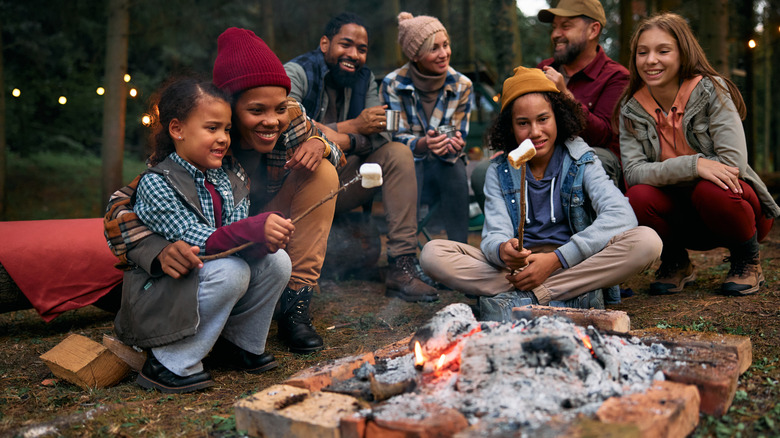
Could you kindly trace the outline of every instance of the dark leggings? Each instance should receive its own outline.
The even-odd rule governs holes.
[[[467,243],[468,233],[468,213],[469,203],[468,182],[465,163],[464,159],[459,159],[452,163],[446,162],[432,156],[430,156],[423,160],[415,162],[415,166],[418,185],[418,213],[421,203],[431,204],[440,201],[436,216],[442,220],[448,239],[463,243]]]
[[[753,188],[747,183],[740,180],[743,194],[736,194],[729,190],[725,190],[706,180],[701,180],[691,186],[673,186],[657,187],[641,184],[630,187],[626,194],[640,224],[653,228],[660,236],[664,244],[664,255],[679,254],[686,249],[705,250],[721,247],[729,248],[749,240],[756,233],[759,241],[764,240],[774,221],[762,214],[760,203]]]

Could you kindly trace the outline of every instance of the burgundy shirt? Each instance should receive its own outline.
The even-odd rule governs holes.
[[[599,45],[596,57],[582,70],[572,75],[566,86],[580,103],[587,116],[587,124],[585,130],[579,135],[592,147],[604,147],[610,149],[620,160],[619,135],[611,128],[611,119],[613,111],[623,90],[628,84],[629,77],[627,69],[617,62],[609,58]],[[560,72],[560,65],[553,65],[553,57],[541,62],[537,67],[541,68],[550,64]]]

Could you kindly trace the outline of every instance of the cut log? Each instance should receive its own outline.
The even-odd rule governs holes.
[[[147,357],[146,352],[139,352],[115,338],[108,335],[103,336],[102,344],[126,363],[132,370],[137,372],[140,371]]]
[[[622,311],[593,309],[583,309],[565,308],[536,305],[529,305],[527,306],[513,308],[513,315],[514,319],[530,319],[542,316],[560,316],[568,318],[578,325],[585,327],[591,325],[601,331],[607,331],[617,333],[627,333],[630,329],[630,319],[627,313]]]
[[[83,336],[73,334],[45,353],[40,357],[56,377],[64,379],[85,389],[109,387],[117,383],[129,373],[130,367],[122,360],[104,346]]]
[[[695,386],[657,380],[647,392],[607,399],[599,408],[596,415],[601,422],[612,424],[632,424],[638,426],[642,437],[686,437],[698,426],[699,416],[699,394]]]
[[[272,438],[282,437],[319,438],[339,438],[341,418],[353,415],[362,408],[362,403],[356,399],[346,395],[324,392],[312,392],[306,389],[287,385],[275,385],[237,402],[235,406],[236,430],[246,430],[250,436]]]
[[[665,329],[653,328],[631,331],[630,334],[642,338],[643,342],[656,341],[667,346],[678,346],[689,345],[726,351],[734,353],[737,357],[739,374],[743,374],[752,364],[752,343],[749,337],[735,335],[706,332],[684,331],[680,329],[670,328]]]
[[[332,384],[334,380],[346,380],[354,376],[353,371],[361,366],[364,362],[375,363],[373,353],[364,353],[366,354],[355,356],[351,356],[334,360],[305,369],[295,374],[285,381],[284,384],[307,389],[312,392],[320,390]]]

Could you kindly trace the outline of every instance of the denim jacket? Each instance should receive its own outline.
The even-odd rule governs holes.
[[[566,169],[561,186],[561,200],[572,235],[569,241],[559,247],[558,251],[570,267],[574,266],[603,249],[612,237],[638,226],[636,217],[627,199],[609,179],[594,152],[580,137],[565,141],[567,152],[562,163],[562,169]],[[483,227],[481,249],[490,262],[497,266],[506,266],[499,256],[500,245],[510,239],[516,237],[519,218],[518,209],[521,194],[519,184],[521,172],[508,165],[504,154],[494,160],[487,173],[485,185],[485,223]]]
[[[603,249],[614,236],[636,227],[638,223],[628,200],[610,180],[593,150],[581,138],[577,137],[563,143],[567,150],[561,168],[566,169],[561,186],[561,203],[572,234],[571,239],[557,249],[569,267],[574,266]],[[506,266],[499,256],[500,245],[517,235],[517,227],[519,220],[518,210],[521,194],[519,186],[521,171],[509,166],[504,154],[495,159],[488,170],[485,182],[485,223],[482,229],[482,251],[490,262],[497,266]],[[605,293],[609,301],[618,302],[620,295],[618,286],[612,286]]]

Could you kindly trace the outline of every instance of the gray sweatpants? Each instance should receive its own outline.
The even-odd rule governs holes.
[[[153,354],[167,369],[180,376],[187,376],[203,371],[202,359],[208,354],[217,340],[221,336],[244,350],[256,354],[263,354],[275,306],[290,277],[291,263],[288,255],[283,249],[257,260],[246,260],[233,256],[206,262],[199,272],[198,308],[199,323],[195,334],[176,342],[152,349]]]

